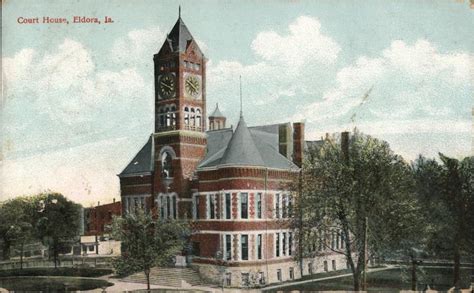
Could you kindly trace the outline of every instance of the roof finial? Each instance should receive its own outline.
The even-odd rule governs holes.
[[[179,4],[179,18],[181,18],[181,7]]]
[[[241,75],[239,76],[240,82],[240,118],[244,117],[243,116],[243,109],[242,94],[242,82]]]

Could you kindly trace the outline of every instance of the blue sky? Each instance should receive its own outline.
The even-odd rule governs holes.
[[[363,132],[388,141],[394,151],[411,160],[420,153],[434,157],[439,151],[458,158],[471,153],[472,125],[473,38],[472,33],[474,9],[470,9],[468,1],[300,1],[296,0],[240,1],[77,1],[22,1],[6,1],[2,11],[2,65],[3,87],[1,107],[1,136],[2,150],[0,199],[49,189],[58,191],[86,205],[119,197],[118,173],[126,166],[153,130],[153,57],[177,19],[178,5],[182,6],[182,18],[208,57],[207,96],[208,111],[212,111],[216,101],[232,125],[237,123],[239,105],[238,76],[243,75],[244,114],[249,125],[305,120],[307,139],[318,139],[326,133],[358,128]],[[114,24],[20,25],[17,17],[44,17],[71,17],[76,16],[98,17],[111,16]],[[371,89],[367,100],[361,99]]]

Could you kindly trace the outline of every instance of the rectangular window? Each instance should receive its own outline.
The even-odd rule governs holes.
[[[336,270],[336,260],[332,260],[332,269],[335,270]]]
[[[283,193],[282,198],[282,218],[286,218],[287,216],[287,195],[284,195]]]
[[[225,260],[231,260],[232,258],[232,248],[231,235],[225,235]]]
[[[332,249],[336,249],[336,236],[334,231],[332,232],[331,233],[331,247]]]
[[[226,193],[225,196],[225,219],[231,219],[231,195],[230,193]]]
[[[214,195],[210,194],[209,193],[208,198],[209,206],[208,204],[209,210],[209,219],[215,219],[215,199]]]
[[[344,249],[345,247],[345,242],[344,235],[341,231],[341,249]]]
[[[275,194],[275,216],[276,218],[280,218],[280,196],[279,194]]]
[[[246,193],[241,193],[241,219],[247,219],[248,217],[248,194]]]
[[[262,259],[262,234],[258,234],[257,237],[257,259]]]
[[[164,198],[162,195],[160,198],[160,218],[163,219],[165,218],[165,205]]]
[[[280,255],[280,234],[278,233],[274,234],[276,235],[275,246],[276,257],[279,257]]]
[[[194,202],[195,214],[195,218],[198,219],[199,219],[199,195],[198,195],[194,197]]]
[[[282,280],[282,274],[281,269],[278,269],[277,272],[277,279],[280,283]]]
[[[241,235],[241,259],[244,260],[248,260],[248,235]]]
[[[256,201],[257,211],[257,218],[260,219],[262,218],[262,193],[257,193],[256,199],[257,203]]]
[[[264,274],[263,272],[259,272],[258,275],[258,280],[257,280],[260,285],[264,285],[265,283],[265,279]]]
[[[336,233],[336,249],[340,249],[340,234],[338,230]]]
[[[292,255],[292,251],[293,245],[292,246],[293,237],[292,232],[289,232],[288,235],[288,247],[289,247],[288,251],[288,255],[290,256]]]
[[[293,280],[294,278],[294,269],[295,268],[291,267],[289,269],[289,276],[290,280]]]
[[[290,194],[288,197],[288,216],[291,217],[293,213],[293,196]]]
[[[311,275],[313,274],[313,263],[311,262],[309,263],[308,264],[308,274]]]
[[[172,205],[173,215],[173,219],[177,219],[177,201],[176,196],[173,196],[172,199],[173,207]]]
[[[283,233],[282,234],[282,255],[286,256],[287,240],[287,233],[285,232]]]
[[[328,272],[328,265],[327,261],[324,261],[323,263],[325,273],[326,272]]]

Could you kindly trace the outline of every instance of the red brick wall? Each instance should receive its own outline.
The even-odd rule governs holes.
[[[298,123],[294,123],[293,126],[293,157],[293,161],[296,165],[300,167],[302,166],[304,149],[304,123],[300,122]]]
[[[89,209],[88,218],[84,220],[89,224],[85,228],[85,235],[102,235],[105,233],[104,228],[112,223],[112,216],[120,216],[122,209],[121,202],[115,202],[113,203],[107,204],[94,207]]]

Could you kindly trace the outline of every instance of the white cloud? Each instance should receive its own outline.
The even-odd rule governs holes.
[[[337,43],[329,37],[321,33],[321,25],[318,19],[306,16],[300,16],[294,22],[289,25],[289,34],[285,35],[281,35],[274,31],[267,31],[259,33],[256,38],[252,43],[252,48],[257,56],[268,62],[280,62],[289,67],[299,69],[309,63],[316,62],[322,64],[329,64],[335,61],[341,49]]]
[[[228,98],[233,104],[238,96],[238,76],[242,75],[245,99],[256,105],[265,105],[276,101],[282,97],[294,97],[317,92],[317,84],[320,79],[318,75],[311,72],[317,70],[321,75],[325,68],[335,62],[341,49],[339,45],[330,37],[321,32],[321,25],[318,19],[302,15],[289,25],[287,34],[283,34],[273,31],[260,32],[252,42],[251,47],[256,58],[254,63],[246,64],[233,60],[222,60],[215,64],[211,62],[208,65],[208,96],[216,99]],[[221,93],[226,93],[224,98]]]
[[[411,46],[402,41],[393,41],[389,47],[381,52],[381,56],[372,58],[362,56],[352,65],[347,66],[338,71],[336,78],[336,86],[326,90],[321,100],[316,101],[305,107],[304,111],[294,115],[293,119],[306,119],[310,122],[322,122],[329,119],[333,120],[357,112],[366,112],[374,118],[382,119],[430,117],[434,119],[459,113],[467,103],[466,94],[470,89],[471,65],[474,58],[466,53],[451,52],[447,53],[440,53],[432,44],[425,40],[419,40]],[[367,100],[363,102],[363,96],[372,87],[374,87]]]
[[[110,57],[114,62],[126,64],[129,66],[136,66],[137,64],[150,63],[152,59],[153,55],[157,53],[164,41],[165,33],[158,27],[149,27],[151,28],[133,30],[127,33],[127,35],[118,39],[113,43],[110,54]]]

